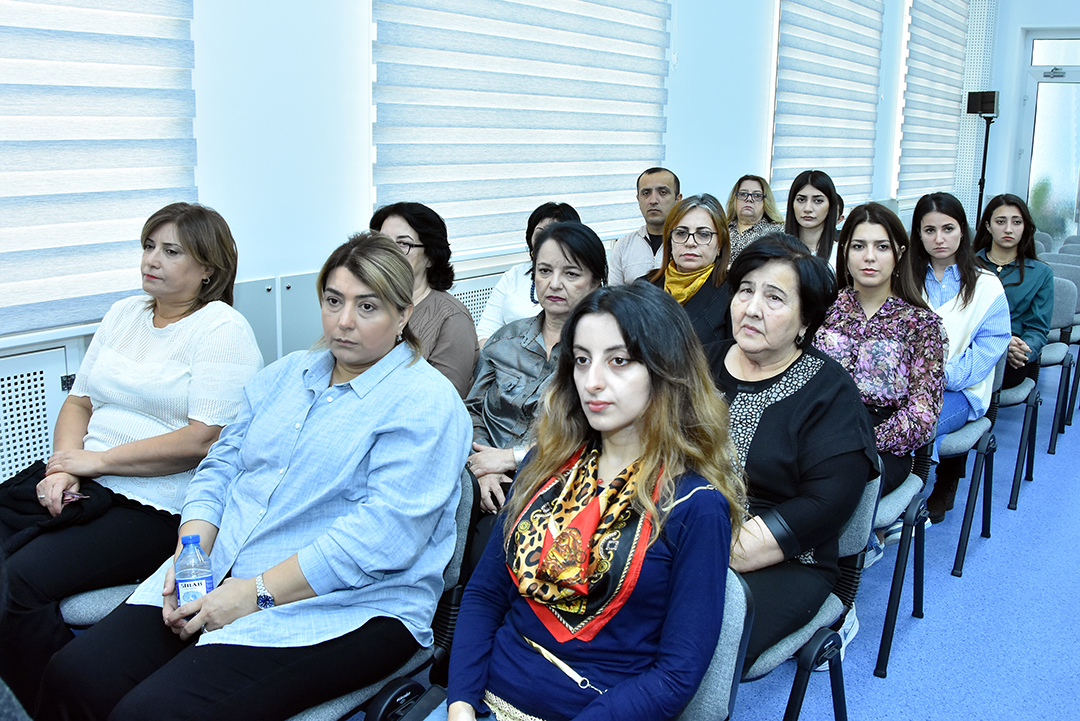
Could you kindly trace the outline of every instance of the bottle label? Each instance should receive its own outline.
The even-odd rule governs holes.
[[[179,606],[181,606],[205,595],[214,589],[214,585],[212,576],[206,576],[197,578],[177,580],[177,595]]]

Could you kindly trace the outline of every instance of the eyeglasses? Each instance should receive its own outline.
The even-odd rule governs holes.
[[[741,201],[746,202],[751,201],[755,203],[762,202],[764,195],[762,192],[752,192],[740,191],[736,193],[736,197]]]
[[[684,244],[691,238],[695,239],[696,244],[703,245],[709,245],[717,234],[716,232],[707,229],[701,228],[694,232],[690,232],[686,227],[677,227],[672,233],[671,239],[673,243]]]
[[[396,240],[395,243],[402,251],[406,255],[410,254],[411,249],[416,248],[424,248],[423,244],[416,244],[401,240]]]

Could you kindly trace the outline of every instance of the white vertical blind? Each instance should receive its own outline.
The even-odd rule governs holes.
[[[193,0],[0,0],[0,268],[0,335],[100,319],[112,302],[139,289],[139,230],[148,215],[172,201],[195,201],[194,170],[196,154],[192,124],[195,108],[191,77],[194,55],[190,31]]]
[[[963,89],[964,60],[967,34],[968,0],[912,0],[901,130],[899,193],[900,201],[918,198],[927,193],[940,191],[953,192],[957,160],[957,144],[962,116],[966,111],[966,96]]]
[[[782,208],[794,178],[803,170],[818,169],[829,173],[848,208],[870,198],[872,189],[884,4],[882,0],[781,0],[771,185]]]
[[[551,200],[570,203],[603,238],[642,224],[634,195],[635,179],[643,169],[663,162],[665,119],[669,3],[653,0],[545,0],[541,2],[514,2],[502,0],[394,0],[372,4],[377,36],[372,50],[375,65],[374,178],[377,206],[404,200],[426,203],[446,219],[456,261],[522,251],[527,217],[538,204]]]

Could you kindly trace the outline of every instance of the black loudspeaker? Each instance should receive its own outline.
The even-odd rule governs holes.
[[[998,117],[999,113],[998,106],[998,101],[999,93],[995,91],[968,92],[967,111],[968,114],[977,114],[984,117]]]

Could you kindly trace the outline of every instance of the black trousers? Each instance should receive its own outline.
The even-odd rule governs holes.
[[[755,614],[748,644],[744,668],[748,670],[762,653],[788,635],[809,623],[820,609],[832,589],[832,585],[822,573],[795,560],[791,559],[775,565],[742,574],[753,596]]]
[[[104,719],[130,721],[182,719],[287,719],[305,709],[385,678],[403,665],[420,646],[398,619],[379,617],[347,635],[308,647],[274,648],[216,644],[197,646],[194,639],[184,642],[162,623],[161,608],[124,604],[54,656],[46,669],[35,720]]]
[[[15,552],[6,562],[8,607],[0,617],[0,675],[28,710],[33,707],[42,673],[51,656],[75,637],[63,620],[59,606],[61,600],[77,593],[133,582],[151,575],[175,549],[179,517],[127,499],[119,498],[104,514],[88,523],[49,531],[35,538]]]

